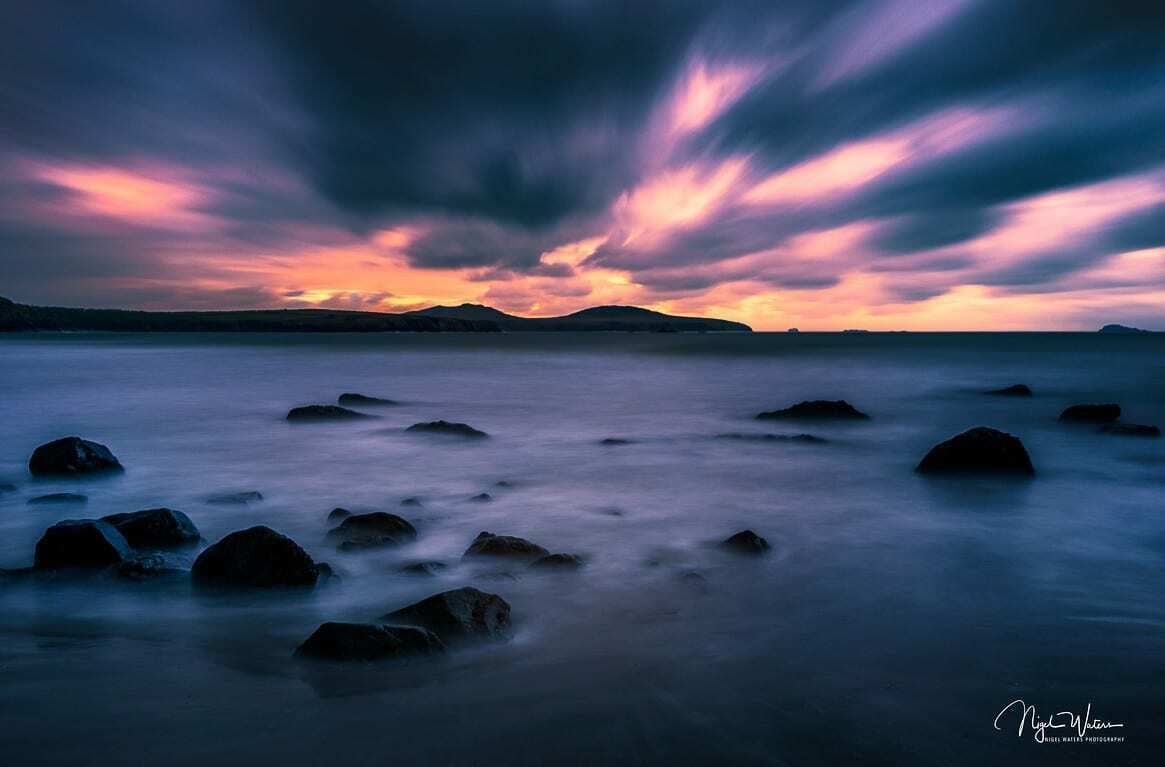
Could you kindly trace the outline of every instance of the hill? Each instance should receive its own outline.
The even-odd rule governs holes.
[[[488,306],[473,304],[463,304],[456,307],[437,306],[411,313],[415,315],[434,317],[489,320],[496,322],[503,330],[544,332],[557,331],[690,332],[751,332],[751,328],[744,324],[721,319],[675,316],[633,306],[602,306],[589,308],[564,316],[544,318],[525,318],[507,314]]]
[[[562,317],[529,319],[507,314],[487,306],[468,304],[452,307],[439,306],[401,314],[315,309],[156,312],[129,310],[31,306],[0,298],[0,331],[221,332],[424,332],[571,331],[590,330],[668,332],[723,331],[750,332],[748,325],[723,320],[672,316],[636,307],[606,306],[587,309]]]

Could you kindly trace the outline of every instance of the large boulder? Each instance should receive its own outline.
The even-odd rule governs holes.
[[[1024,446],[1017,437],[995,429],[986,427],[976,427],[955,436],[931,448],[918,465],[915,471],[931,474],[954,473],[988,473],[1033,475],[1035,470]]]
[[[1117,404],[1079,404],[1068,407],[1059,416],[1059,421],[1066,422],[1096,424],[1110,423],[1116,421],[1121,416],[1121,407]]]
[[[101,568],[121,563],[135,557],[132,549],[123,536],[111,524],[98,520],[66,520],[57,523],[47,529],[35,546],[34,567],[41,569],[78,568]]]
[[[174,567],[164,558],[156,554],[144,554],[122,562],[115,567],[114,572],[121,579],[132,581],[150,581],[165,578],[173,578],[187,575],[184,570]]]
[[[329,538],[336,540],[341,549],[359,549],[401,545],[416,539],[417,531],[413,525],[401,517],[385,512],[373,512],[348,516],[335,528],[328,533]]]
[[[334,405],[310,405],[292,408],[286,416],[286,420],[294,422],[349,420],[372,418],[373,416]]]
[[[443,592],[382,616],[382,620],[423,627],[434,632],[446,642],[474,638],[502,638],[508,636],[510,631],[510,605],[499,596],[470,587]]]
[[[428,655],[444,652],[444,644],[436,635],[426,629],[410,626],[395,626],[332,622],[327,622],[318,627],[295,651],[295,657],[320,660],[368,662],[402,657]]]
[[[492,557],[518,559],[534,559],[547,556],[550,552],[546,549],[525,539],[513,536],[497,535],[483,530],[474,540],[464,553],[463,557]]]
[[[35,475],[74,475],[120,471],[124,470],[122,465],[109,449],[104,445],[74,436],[69,436],[42,445],[36,448],[29,460],[28,466],[31,473]]]
[[[180,511],[164,508],[156,508],[140,511],[115,514],[102,517],[101,520],[110,524],[118,530],[134,548],[170,548],[195,544],[201,540],[200,532],[187,515]]]
[[[318,568],[311,556],[292,540],[265,526],[256,526],[244,530],[233,532],[209,547],[198,556],[192,567],[192,579],[197,584],[205,586],[249,588],[293,587],[309,587],[315,585],[318,577]]]
[[[394,400],[365,395],[357,393],[344,393],[339,396],[338,401],[339,405],[372,406],[392,406],[400,404]]]
[[[1033,393],[1029,386],[1022,384],[1015,384],[1003,388],[985,391],[986,394],[998,396],[1025,397],[1032,397]]]
[[[769,550],[770,546],[766,539],[760,536],[750,529],[746,529],[732,535],[719,544],[723,548],[736,554],[756,555],[763,554]]]
[[[868,420],[869,416],[853,407],[850,403],[843,400],[832,401],[824,400],[801,401],[787,408],[759,413],[756,419],[813,420]]]
[[[486,438],[488,434],[465,423],[451,422],[440,420],[430,422],[418,423],[406,428],[408,432],[440,434],[472,438]]]

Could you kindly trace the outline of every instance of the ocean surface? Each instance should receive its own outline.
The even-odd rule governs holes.
[[[312,592],[213,596],[194,594],[184,578],[157,583],[0,579],[0,762],[9,765],[388,765],[736,764],[807,765],[1159,764],[1165,749],[1165,439],[1117,437],[1056,422],[1061,409],[1076,402],[1118,402],[1131,422],[1165,425],[1165,335],[1031,334],[804,334],[611,334],[389,335],[12,335],[0,337],[0,482],[16,486],[0,495],[0,568],[28,566],[39,534],[55,521],[166,505],[187,512],[210,543],[235,530],[262,523],[290,536],[343,577]],[[464,585],[500,594],[513,605],[513,641],[456,650],[443,659],[341,670],[301,664],[291,653],[323,620],[365,621],[439,591]],[[912,468],[931,445],[977,424],[1021,436],[1039,473],[1032,480],[921,477]],[[33,480],[25,464],[36,445],[71,433],[109,445],[127,468],[123,475],[93,480]],[[397,512],[418,526],[419,540],[400,548],[343,554],[326,541],[326,514],[336,507]],[[482,529],[587,557],[580,572],[544,574],[459,563],[462,552]],[[1123,743],[1036,743],[1012,716],[996,731],[995,715],[1016,698],[1038,706],[1040,717],[1067,710],[1118,723]],[[333,402],[347,390],[401,401],[360,423],[290,424],[283,419],[291,406]],[[754,420],[755,413],[814,398],[844,398],[872,416],[869,422],[797,424]],[[481,442],[404,432],[408,424],[437,419],[468,422],[492,435]],[[745,527],[769,539],[773,551],[758,559],[730,556],[714,543]],[[208,504],[211,494],[258,489],[266,500],[241,507]],[[451,565],[438,577],[403,576],[398,567],[423,558]],[[29,505],[29,497],[54,492],[87,493],[86,505]],[[824,437],[824,445],[722,437],[803,432]],[[981,391],[1020,382],[1036,390],[1032,399],[984,396]]]

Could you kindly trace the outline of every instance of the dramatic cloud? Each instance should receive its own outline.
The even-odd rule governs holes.
[[[346,2],[166,3],[129,1],[101,4],[43,2],[9,10],[0,31],[0,291],[23,301],[160,308],[312,305],[399,310],[437,302],[484,301],[512,311],[546,314],[615,301],[733,317],[760,327],[1087,328],[1108,320],[1165,326],[1165,11],[1151,3],[1013,0],[704,3],[700,2]]]

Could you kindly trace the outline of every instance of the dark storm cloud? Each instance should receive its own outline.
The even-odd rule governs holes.
[[[707,15],[707,4],[664,0],[632,3],[426,2],[370,3],[261,2],[262,16],[279,48],[296,92],[311,117],[312,140],[299,159],[325,196],[348,209],[373,215],[392,209],[439,211],[483,217],[533,227],[601,209],[634,179],[638,161],[637,133]]]
[[[946,210],[939,209],[925,213],[914,213],[889,222],[872,238],[871,245],[881,251],[891,254],[909,254],[942,247],[972,239],[992,229],[999,223],[1001,216],[994,210],[973,208]]]

